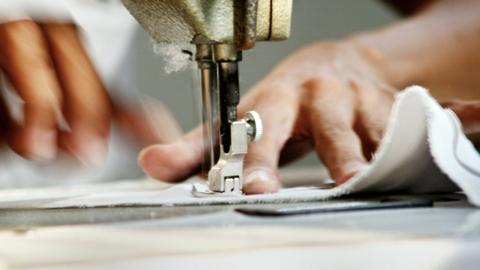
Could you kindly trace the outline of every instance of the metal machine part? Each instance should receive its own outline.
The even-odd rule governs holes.
[[[287,39],[290,33],[290,28],[292,0],[122,0],[125,6],[157,43],[180,44],[216,44],[220,43],[233,44],[240,50],[252,48],[256,41],[277,40]]]
[[[237,120],[237,108],[240,98],[238,63],[241,59],[241,53],[232,45],[222,44],[214,45],[197,45],[196,59],[201,75],[204,133],[204,140],[209,149],[204,166],[211,168],[208,174],[209,187],[212,191],[227,194],[241,194],[243,183],[243,159],[247,151],[249,142],[256,141],[261,137],[262,127],[260,116],[255,112],[248,112],[243,119]],[[220,151],[218,162],[214,164],[217,159],[214,150],[218,143]],[[219,128],[218,126],[217,115],[219,119]]]
[[[195,60],[197,61],[201,77],[204,130],[204,140],[209,150],[204,165],[211,168],[208,175],[210,189],[215,192],[227,194],[241,194],[243,182],[243,159],[247,151],[249,142],[259,139],[261,132],[261,121],[259,115],[254,112],[247,113],[244,119],[237,119],[237,108],[240,98],[238,63],[242,58],[242,51],[254,47],[256,41],[283,40],[288,38],[290,31],[292,0],[121,0],[127,8],[157,43],[164,44],[194,44],[196,48]],[[218,163],[215,149],[216,145],[219,145]]]
[[[231,129],[230,125],[237,120],[237,106],[239,103],[240,97],[239,80],[238,61],[241,61],[241,52],[237,52],[236,48],[230,45],[223,44],[214,45],[214,60],[217,64],[218,68],[218,77],[220,117],[220,142],[225,152],[229,152],[231,142]]]
[[[251,111],[246,113],[246,115],[243,119],[235,121],[230,124],[230,143],[228,151],[226,151],[222,143],[220,146],[220,158],[214,167],[209,171],[208,178],[209,187],[211,191],[219,193],[237,195],[242,194],[243,180],[243,160],[248,148],[248,144],[261,138],[262,132],[262,123],[258,114],[258,113]]]
[[[359,211],[376,210],[395,209],[427,207],[434,207],[434,200],[426,198],[404,198],[400,199],[394,198],[385,198],[387,199],[373,200],[353,200],[349,201],[347,200],[335,202],[335,201],[320,205],[313,205],[309,204],[290,206],[258,207],[259,206],[251,207],[241,207],[234,209],[238,212],[250,215],[268,217],[282,216],[299,215],[322,213],[331,213],[342,212]]]
[[[210,45],[198,45],[197,48],[195,60],[197,61],[199,71],[200,71],[202,99],[202,123],[204,123],[203,132],[204,143],[207,150],[202,167],[202,174],[212,168],[218,158],[218,154],[215,153],[215,149],[218,144],[218,139],[219,135],[217,131],[218,129],[219,131],[217,118],[219,113],[218,98],[219,94],[217,84],[217,66],[213,61],[213,53]]]

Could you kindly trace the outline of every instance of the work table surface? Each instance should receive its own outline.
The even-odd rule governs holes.
[[[288,269],[318,269],[320,265],[327,268],[346,269],[398,268],[403,269],[476,269],[480,261],[480,210],[470,205],[462,194],[442,194],[427,197],[435,200],[434,207],[372,210],[274,217],[264,216],[250,216],[234,211],[240,205],[134,207],[51,209],[0,209],[0,260],[4,261],[7,269],[63,269],[67,266],[72,269],[226,269],[265,268]],[[286,207],[322,205],[326,202],[283,205]],[[273,206],[265,204],[249,207],[266,208]]]

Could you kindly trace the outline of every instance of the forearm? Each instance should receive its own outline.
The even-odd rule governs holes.
[[[480,1],[474,0],[440,0],[415,16],[386,28],[376,31],[357,35],[347,40],[371,50],[371,61],[375,61],[382,73],[395,88],[400,89],[412,84],[419,84],[430,88],[435,96],[441,99],[451,98],[474,99],[480,99]]]

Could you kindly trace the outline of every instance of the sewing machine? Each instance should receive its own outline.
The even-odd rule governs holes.
[[[373,198],[341,198],[334,201],[285,204],[170,206],[141,206],[137,205],[110,207],[50,209],[14,208],[3,207],[0,211],[0,241],[0,269],[216,269],[231,268],[260,269],[307,269],[311,268],[382,269],[389,267],[416,269],[477,269],[480,243],[480,210],[469,205],[462,194],[437,194],[425,198],[434,200],[436,206],[394,209],[342,211],[335,206],[335,213],[323,207],[345,201],[350,206],[352,200],[364,200]],[[248,2],[240,0],[170,0],[123,0],[157,41],[176,43],[190,43],[197,33],[218,33],[234,25],[229,17],[218,8],[202,9],[206,16],[193,12],[204,3],[222,5],[228,3],[238,5]],[[215,48],[230,47],[235,52],[247,50],[245,39],[234,39],[233,33],[228,42],[198,42],[196,54],[203,80],[204,107],[214,106],[203,117],[214,121],[218,99],[213,99],[218,93],[217,70],[222,68],[215,56]],[[282,39],[288,36],[279,34],[278,20],[290,23],[289,10],[284,10],[287,15],[277,15],[274,4],[287,1],[265,1],[257,0],[256,37],[253,41]],[[95,196],[105,196],[103,191],[143,191],[147,197],[164,183],[152,181],[153,186],[144,186],[141,180],[130,183],[100,183],[93,189],[83,186],[69,190],[73,193],[83,191]],[[307,186],[325,177],[326,172],[317,168],[288,169],[280,175],[284,186]],[[297,1],[306,5],[297,5],[296,12],[306,18],[315,16],[324,18],[340,1]],[[53,187],[43,190],[21,191],[20,195],[27,196],[36,204],[59,200],[52,194],[58,194],[61,199],[67,195],[64,190],[52,192]],[[4,190],[0,195],[3,201],[15,194],[14,203],[26,206],[27,200],[22,200],[16,192]],[[153,23],[140,19],[141,14],[145,14],[146,2],[155,3],[156,8],[146,13],[152,15]],[[209,28],[200,28],[201,17],[211,21]],[[206,122],[206,133],[217,126],[215,121]],[[222,21],[224,25],[214,32],[207,31]],[[352,9],[366,4],[351,0]],[[283,216],[287,214],[294,214],[299,210],[310,215]],[[363,17],[370,16],[369,9],[365,9]],[[274,33],[267,38],[265,28]],[[227,65],[236,66],[238,59]],[[40,196],[53,196],[47,200]],[[230,144],[238,143],[236,137]],[[217,12],[222,16],[212,16]]]
[[[262,134],[261,116],[253,111],[247,113],[240,120],[236,112],[240,97],[238,64],[242,59],[242,51],[253,48],[257,41],[271,41],[288,39],[290,31],[292,0],[286,0],[122,0],[128,9],[155,41],[161,44],[193,44],[196,49],[194,58],[200,71],[203,109],[204,137],[209,150],[206,159],[205,166],[209,168],[208,181],[211,191],[222,194],[242,194],[243,176],[243,158],[247,152],[249,143],[259,140]]]

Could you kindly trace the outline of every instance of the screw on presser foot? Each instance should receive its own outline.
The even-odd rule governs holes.
[[[209,170],[208,178],[209,190],[217,194],[228,195],[242,195],[243,179],[243,159],[247,152],[249,143],[258,141],[262,137],[263,128],[261,119],[258,113],[254,111],[246,112],[245,118],[232,122],[230,126],[231,130],[231,143],[229,151],[225,152],[222,145],[220,147],[220,156],[218,162]]]

